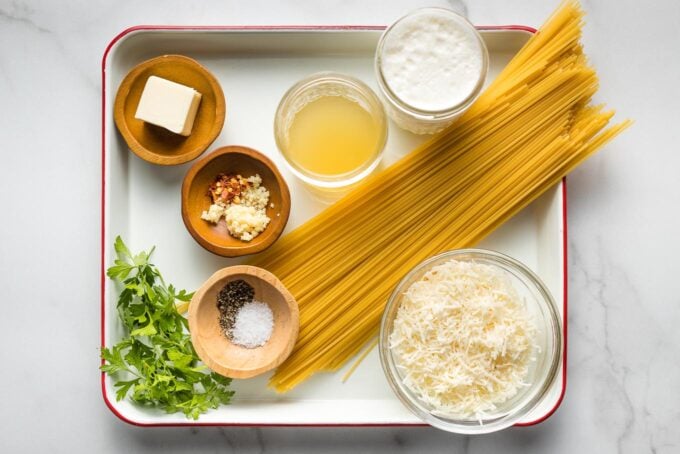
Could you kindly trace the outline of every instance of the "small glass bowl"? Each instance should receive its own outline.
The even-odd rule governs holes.
[[[375,72],[382,98],[389,116],[400,127],[416,134],[433,134],[445,128],[466,111],[478,97],[481,92],[485,82],[488,70],[488,52],[485,42],[474,26],[464,17],[449,9],[432,7],[426,7],[417,9],[397,20],[385,30],[379,41],[375,56]],[[384,47],[392,31],[405,21],[428,16],[437,16],[451,18],[459,25],[472,33],[480,48],[482,60],[482,67],[474,88],[467,98],[460,103],[449,107],[443,110],[423,110],[411,105],[400,98],[392,91],[384,75],[383,66],[383,55]]]
[[[520,421],[540,403],[550,389],[556,378],[560,368],[562,353],[562,324],[556,304],[546,287],[538,277],[523,264],[505,255],[492,251],[477,249],[463,249],[446,252],[428,259],[418,265],[405,276],[392,293],[383,315],[380,332],[379,349],[381,363],[389,384],[397,396],[408,409],[432,426],[450,432],[465,434],[478,434],[494,432],[508,427]],[[434,267],[452,259],[489,265],[505,272],[523,300],[529,313],[534,319],[537,330],[536,343],[539,348],[534,353],[535,359],[530,363],[527,381],[530,385],[519,391],[517,395],[500,405],[496,411],[480,419],[474,417],[457,419],[442,416],[437,414],[403,383],[401,375],[389,345],[389,338],[393,328],[393,324],[405,293],[410,286]]]
[[[275,140],[278,148],[291,172],[306,183],[322,188],[342,188],[356,183],[370,174],[380,163],[387,138],[387,118],[382,104],[371,88],[361,81],[353,77],[333,72],[319,72],[306,77],[291,87],[284,95],[276,111],[274,125]],[[357,103],[368,112],[380,129],[379,138],[373,155],[360,166],[348,172],[330,175],[315,173],[295,163],[288,153],[289,130],[296,115],[305,105],[323,96],[342,96]]]

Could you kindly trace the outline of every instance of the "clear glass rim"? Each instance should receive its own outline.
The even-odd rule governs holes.
[[[274,119],[274,131],[275,141],[279,152],[292,173],[306,183],[323,188],[339,188],[352,185],[369,175],[378,165],[382,158],[388,135],[387,117],[382,103],[374,91],[362,81],[352,76],[332,71],[323,71],[314,73],[298,81],[287,90],[279,102]],[[380,135],[373,155],[373,159],[363,166],[349,172],[332,175],[322,175],[311,172],[295,164],[287,155],[279,123],[282,114],[296,97],[304,91],[322,83],[333,83],[345,86],[357,92],[368,102],[372,110],[369,114],[377,121],[380,129]]]
[[[464,434],[481,434],[495,432],[514,425],[535,408],[544,398],[557,378],[563,353],[563,342],[562,323],[556,302],[541,279],[526,266],[517,260],[504,254],[491,250],[471,248],[447,251],[433,256],[418,264],[403,277],[390,295],[381,320],[379,339],[379,353],[382,369],[392,390],[402,403],[413,413],[432,426],[450,432]],[[459,420],[432,415],[406,388],[399,377],[389,346],[389,338],[392,319],[390,315],[393,311],[405,284],[415,275],[433,263],[446,258],[453,258],[464,255],[482,258],[510,268],[524,275],[536,288],[542,297],[540,303],[545,304],[550,316],[550,324],[552,328],[553,348],[550,352],[550,363],[545,381],[535,388],[531,396],[523,405],[513,410],[509,414],[492,421],[486,421],[482,424],[472,425],[469,420]]]
[[[422,7],[414,10],[399,18],[384,31],[379,40],[374,59],[374,68],[379,87],[384,96],[393,106],[406,113],[422,120],[442,120],[456,116],[470,106],[480,95],[485,82],[488,70],[488,50],[484,41],[479,32],[467,18],[450,9],[439,7]],[[382,70],[382,54],[386,39],[392,30],[406,19],[419,14],[428,12],[448,15],[473,32],[482,52],[482,67],[478,81],[469,96],[459,104],[446,109],[436,110],[420,109],[405,102],[394,93],[385,79]]]

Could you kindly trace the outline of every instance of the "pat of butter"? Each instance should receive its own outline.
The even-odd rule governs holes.
[[[172,132],[185,136],[190,135],[202,94],[190,87],[155,76],[149,76],[145,86],[135,114],[135,118],[166,129]]]

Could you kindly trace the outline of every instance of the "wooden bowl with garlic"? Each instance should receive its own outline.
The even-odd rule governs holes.
[[[242,146],[227,146],[218,149],[196,162],[186,174],[182,185],[181,202],[182,217],[187,230],[200,245],[209,251],[225,257],[236,257],[263,251],[276,241],[283,231],[288,220],[290,211],[290,195],[288,187],[275,164],[267,157],[258,151]]]
[[[114,121],[130,150],[143,160],[158,165],[178,165],[194,159],[202,154],[219,135],[225,122],[226,106],[224,95],[219,83],[213,74],[206,68],[193,59],[179,55],[163,55],[143,62],[133,68],[122,81],[117,92],[114,104]],[[191,110],[191,126],[181,131],[169,126],[180,121],[172,116],[176,109],[188,115]],[[192,92],[200,97],[197,106],[188,106],[185,97],[189,95],[185,92]]]

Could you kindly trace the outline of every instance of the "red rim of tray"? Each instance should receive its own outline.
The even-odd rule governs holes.
[[[105,208],[106,160],[106,65],[109,52],[117,42],[129,34],[139,31],[150,31],[169,30],[186,31],[190,30],[203,31],[335,31],[349,30],[358,31],[383,30],[387,27],[380,25],[306,25],[282,26],[187,26],[165,25],[138,25],[126,29],[113,38],[106,48],[102,60],[102,114],[101,189],[100,300],[100,339],[101,347],[105,348],[105,290],[106,276],[105,251],[105,230],[106,212]],[[315,424],[253,423],[205,423],[199,422],[145,423],[132,420],[121,414],[110,399],[107,391],[104,372],[100,372],[102,395],[107,406],[116,417],[129,424],[142,427],[220,426],[251,427],[417,427],[428,426],[424,423],[336,423]],[[563,238],[562,246],[563,252],[563,329],[564,333],[562,375],[562,388],[557,401],[551,410],[536,420],[516,424],[516,426],[531,426],[542,422],[550,417],[562,403],[566,391],[567,375],[567,345],[568,327],[567,312],[568,308],[567,295],[568,274],[567,269],[567,200],[566,177],[562,182]],[[537,32],[535,28],[522,25],[505,25],[501,26],[477,26],[478,30],[492,31],[514,30],[527,32],[533,34]]]

